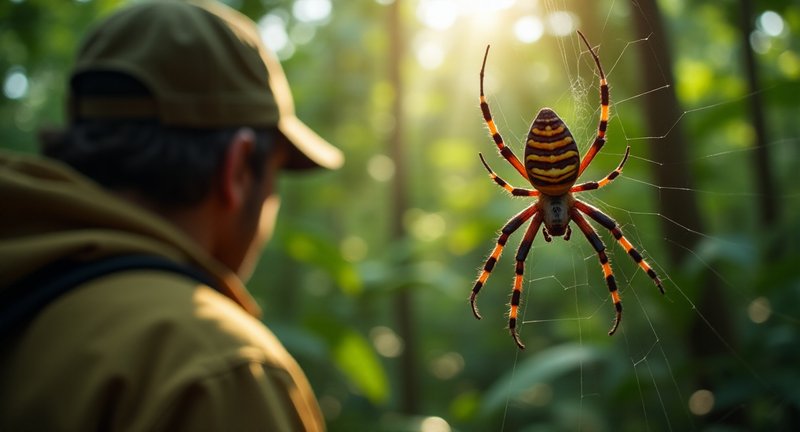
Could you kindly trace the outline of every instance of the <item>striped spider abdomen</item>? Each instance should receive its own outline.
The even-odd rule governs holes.
[[[578,178],[580,161],[578,148],[572,135],[567,126],[551,108],[542,108],[532,123],[526,142],[524,162],[529,181],[538,190],[546,195],[557,196],[567,193],[574,184]]]

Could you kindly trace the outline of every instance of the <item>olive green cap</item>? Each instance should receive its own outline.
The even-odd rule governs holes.
[[[72,75],[73,80],[85,72],[106,71],[129,75],[147,87],[152,96],[116,96],[70,95],[70,114],[73,119],[105,119],[156,118],[165,126],[205,129],[232,127],[277,127],[292,145],[287,168],[307,168],[317,166],[334,169],[342,165],[343,156],[340,150],[328,143],[296,117],[289,85],[278,60],[265,46],[254,23],[247,17],[221,3],[200,0],[184,1],[173,0],[143,3],[128,7],[110,16],[91,31],[80,49]]]

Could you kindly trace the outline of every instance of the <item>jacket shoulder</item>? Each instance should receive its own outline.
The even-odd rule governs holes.
[[[115,421],[132,422],[148,427],[161,422],[164,416],[172,415],[188,400],[196,400],[198,391],[206,395],[208,408],[192,414],[194,418],[213,415],[212,411],[237,402],[236,387],[250,386],[250,404],[254,398],[268,404],[261,408],[274,417],[277,411],[296,412],[307,410],[319,417],[313,394],[301,370],[277,339],[266,327],[231,300],[212,289],[185,276],[160,271],[136,270],[107,276],[87,283],[66,294],[42,310],[19,337],[13,350],[3,361],[3,378],[11,392],[0,391],[0,402],[24,419],[26,409],[52,411],[51,420],[81,428],[94,420],[87,407],[98,410],[96,418],[103,417],[102,411],[114,412]],[[56,397],[66,392],[75,396],[68,403]],[[292,393],[301,395],[297,400],[287,400],[284,396]],[[75,418],[80,412],[86,419]]]

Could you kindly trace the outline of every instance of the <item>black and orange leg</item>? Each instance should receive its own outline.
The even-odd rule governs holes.
[[[523,224],[539,211],[535,205],[531,205],[510,219],[502,228],[495,247],[486,262],[483,269],[473,287],[470,297],[470,302],[474,316],[478,319],[482,319],[477,309],[476,302],[476,298],[481,289],[489,277],[496,263],[499,259],[510,235],[516,231]]]
[[[530,189],[517,188],[509,184],[504,180],[497,175],[489,166],[485,160],[481,153],[479,153],[480,158],[484,166],[489,173],[490,177],[494,182],[514,196],[519,196],[536,197],[540,194],[538,191]]]
[[[606,247],[594,229],[582,215],[574,208],[571,212],[571,218],[578,226],[597,253],[611,297],[616,313],[614,322],[608,334],[612,335],[616,332],[621,321],[622,313],[622,306],[620,297],[613,272],[608,258],[605,252]]]
[[[527,229],[517,251],[514,283],[510,306],[509,319],[509,330],[515,342],[520,349],[526,348],[519,338],[516,328],[524,275],[524,265],[535,237],[538,231],[542,221],[541,213],[537,213],[534,217]]]
[[[492,137],[500,153],[524,178],[528,178],[525,167],[520,161],[510,148],[506,146],[493,120],[488,103],[486,100],[484,92],[484,74],[486,62],[488,56],[489,46],[487,46],[480,73],[480,106],[484,120],[488,127]]]
[[[644,260],[642,256],[625,237],[614,220],[596,208],[577,199],[574,207],[584,213],[610,231],[618,243],[625,249],[628,254],[653,281],[663,295],[664,289],[661,281],[650,265]]]
[[[606,141],[606,134],[609,117],[609,108],[610,102],[609,89],[607,81],[601,64],[599,58],[582,33],[578,31],[579,35],[589,50],[599,71],[600,79],[601,112],[597,135],[593,143],[582,160],[580,166],[578,173],[579,177],[604,145]]]
[[[617,168],[600,181],[595,181],[587,182],[573,186],[570,190],[571,193],[581,192],[591,190],[595,190],[603,187],[609,184],[621,174],[624,165],[629,155],[630,150],[630,146],[628,146],[622,159]]]

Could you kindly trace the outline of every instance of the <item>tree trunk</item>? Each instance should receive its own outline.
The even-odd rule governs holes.
[[[772,179],[772,172],[770,165],[769,147],[767,147],[767,136],[762,97],[759,91],[757,63],[750,45],[749,38],[752,30],[753,18],[752,2],[748,0],[740,0],[740,37],[741,47],[748,84],[749,95],[750,115],[755,136],[753,144],[756,156],[753,160],[759,203],[758,207],[763,227],[772,227],[777,221],[779,214],[776,186]],[[770,238],[772,244],[767,247],[767,257],[776,255],[778,243]]]
[[[396,0],[388,6],[388,27],[390,44],[389,59],[389,78],[395,94],[391,109],[395,120],[395,125],[390,136],[390,155],[395,164],[395,176],[393,181],[391,238],[395,242],[403,242],[406,236],[402,218],[408,207],[407,159],[404,147],[404,116],[403,83],[401,69],[404,52],[401,9],[402,1]],[[395,294],[394,305],[399,335],[404,343],[404,350],[400,357],[399,385],[400,389],[400,412],[407,414],[417,413],[418,388],[416,368],[416,340],[414,329],[412,290],[408,287],[403,287]]]

